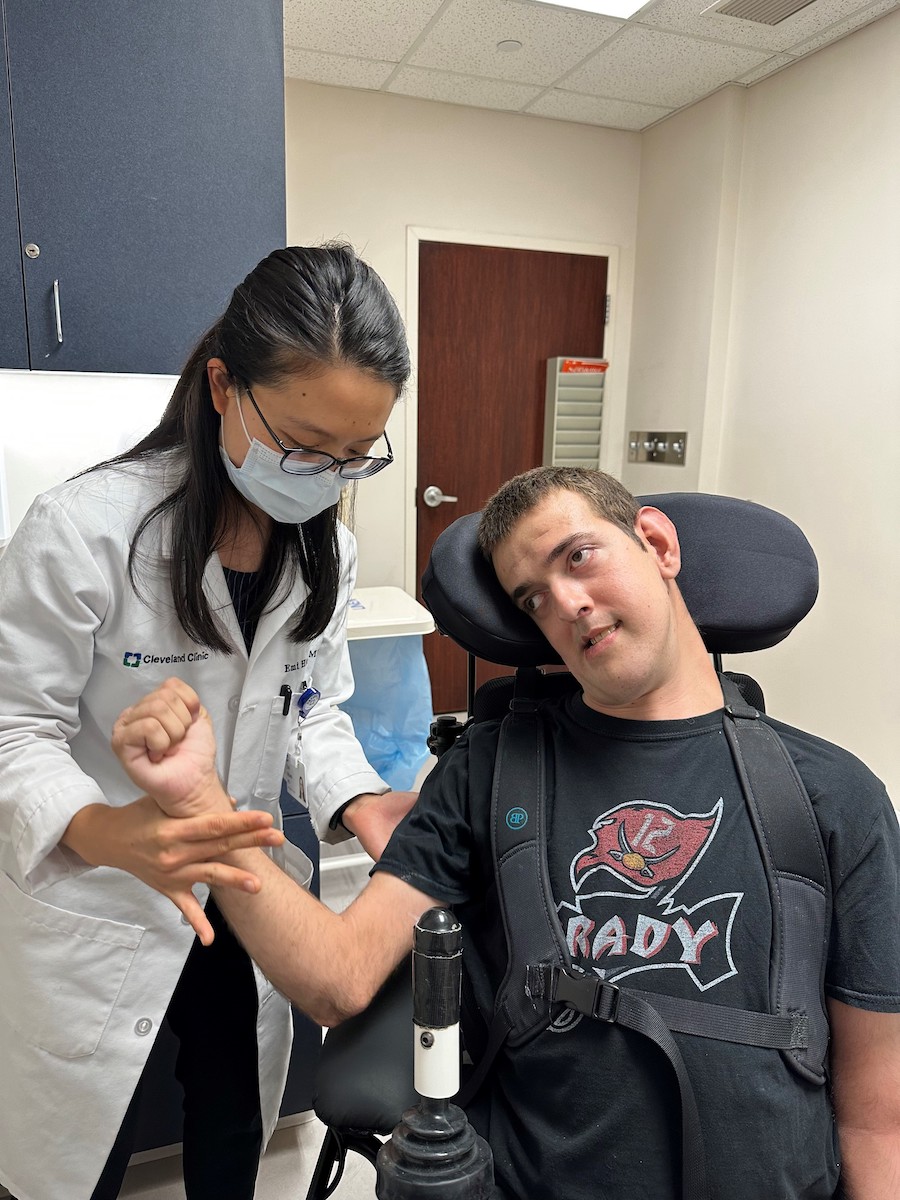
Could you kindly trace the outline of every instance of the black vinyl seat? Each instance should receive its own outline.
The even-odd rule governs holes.
[[[637,499],[665,511],[677,527],[682,553],[682,567],[678,582],[688,608],[719,668],[722,655],[762,650],[780,643],[814,606],[818,590],[818,566],[814,552],[800,528],[784,515],[749,501],[701,493],[670,493]],[[366,1011],[326,1034],[318,1067],[314,1098],[315,1113],[329,1127],[306,1200],[325,1200],[338,1184],[348,1149],[362,1154],[374,1163],[381,1137],[390,1133],[406,1108],[418,1102],[413,1083],[412,1000],[408,960],[398,969]],[[474,680],[474,657],[522,670],[558,664],[559,658],[530,619],[512,605],[477,546],[478,513],[458,518],[436,541],[422,581],[422,597],[441,632],[456,641],[470,655],[470,675]],[[514,676],[487,681],[470,699],[470,721],[503,715],[509,706]],[[765,712],[763,692],[752,677],[728,671],[750,705]],[[552,672],[543,677],[542,686],[555,690],[577,686],[566,672]]]

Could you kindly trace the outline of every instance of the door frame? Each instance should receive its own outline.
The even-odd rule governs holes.
[[[616,332],[626,323],[617,303],[620,248],[615,245],[540,237],[430,228],[410,225],[407,229],[407,258],[405,311],[412,370],[404,395],[405,429],[404,586],[409,595],[416,595],[418,582],[416,574],[417,509],[416,504],[418,436],[418,346],[419,246],[422,241],[466,244],[493,247],[589,255],[608,258],[607,291],[610,297],[610,320],[605,326],[604,355],[611,363],[604,389],[604,436],[601,443],[600,467],[618,477],[622,470],[625,440],[625,402],[628,370],[626,338],[622,338],[623,362],[619,364],[617,358]]]

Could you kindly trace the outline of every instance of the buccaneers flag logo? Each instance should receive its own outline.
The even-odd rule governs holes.
[[[636,801],[618,807],[600,816],[589,831],[593,842],[572,862],[572,884],[574,892],[584,895],[587,880],[598,871],[608,872],[643,890],[653,889],[666,882],[682,876],[701,853],[717,823],[717,812],[685,816],[656,804]]]

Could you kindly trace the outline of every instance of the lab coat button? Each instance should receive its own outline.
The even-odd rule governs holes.
[[[239,697],[234,696],[229,699],[228,703],[228,707],[229,711],[233,713],[237,711],[240,703]]]
[[[153,1024],[149,1018],[141,1018],[136,1023],[134,1027],[134,1032],[139,1036],[145,1036],[151,1031]]]

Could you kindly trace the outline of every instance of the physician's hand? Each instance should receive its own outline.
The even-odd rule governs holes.
[[[203,944],[210,945],[214,936],[212,927],[191,889],[197,883],[257,892],[261,884],[253,872],[212,860],[232,851],[250,847],[280,845],[284,839],[281,832],[272,828],[271,814],[256,811],[215,813],[181,819],[165,815],[151,796],[145,796],[127,805],[116,807],[103,804],[90,804],[76,813],[63,836],[63,842],[93,866],[110,866],[125,870],[170,899],[194,929]]]
[[[124,710],[113,726],[112,747],[132,781],[155,800],[163,811],[173,817],[188,817],[212,811],[229,811],[229,806],[216,772],[215,762],[216,742],[210,718],[193,688],[176,677],[172,677],[131,707]]]
[[[373,860],[377,861],[383,852],[395,828],[419,798],[417,792],[390,792],[382,795],[374,794],[362,794],[354,798],[343,811],[340,822],[352,833],[358,837],[364,849]]]

